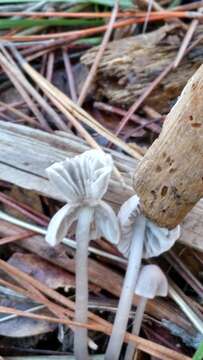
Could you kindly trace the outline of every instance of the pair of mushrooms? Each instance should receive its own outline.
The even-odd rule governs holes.
[[[47,169],[48,177],[67,202],[53,217],[48,228],[46,239],[50,245],[54,246],[62,241],[72,225],[76,222],[76,240],[77,244],[76,255],[76,298],[75,321],[87,323],[88,317],[88,249],[89,241],[102,236],[111,243],[116,245],[121,253],[128,258],[128,265],[112,333],[105,356],[105,360],[118,360],[123,342],[134,293],[135,292],[143,298],[139,305],[133,330],[138,334],[144,310],[145,299],[158,295],[165,296],[167,292],[167,282],[161,270],[156,265],[147,265],[140,270],[142,258],[148,258],[157,256],[171,247],[179,236],[179,227],[170,231],[166,229],[160,228],[148,220],[140,213],[138,197],[135,195],[123,204],[117,217],[111,207],[101,199],[107,190],[113,168],[113,162],[111,156],[106,154],[99,150],[90,150],[75,157],[53,165]],[[87,330],[82,328],[76,328],[74,338],[74,353],[77,360],[88,360],[87,337]],[[149,288],[143,285],[144,278],[150,272],[153,296],[149,292]],[[133,355],[135,349],[129,344],[127,354]]]

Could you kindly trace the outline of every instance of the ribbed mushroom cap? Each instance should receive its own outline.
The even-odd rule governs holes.
[[[160,268],[156,265],[151,264],[142,267],[140,272],[139,275],[136,287],[135,292],[136,295],[150,299],[152,299],[156,297],[156,296],[160,296],[164,297],[167,296],[168,290],[168,282],[166,277]]]
[[[107,189],[113,167],[113,161],[110,155],[104,153],[99,150],[89,150],[71,159],[68,158],[61,162],[51,165],[46,171],[50,180],[58,191],[62,194],[67,203],[53,217],[50,222],[46,236],[46,240],[51,246],[55,246],[63,240],[70,228],[78,219],[81,209],[85,207],[91,207],[94,211],[92,225],[90,231],[90,240],[103,236],[110,242],[114,244],[118,243],[120,235],[120,230],[118,221],[116,215],[113,210],[108,204],[101,200]]]
[[[149,258],[158,256],[172,247],[180,235],[180,225],[170,231],[166,228],[162,228],[150,221],[151,220],[146,219],[145,238],[144,243],[143,254],[143,258]],[[119,242],[117,246],[119,250],[124,256],[128,258],[130,253],[132,239],[134,230],[136,226],[137,220],[139,216],[145,216],[141,214],[139,203],[139,198],[136,194],[128,199],[121,207],[118,214],[118,218],[120,223],[121,231],[121,237]]]

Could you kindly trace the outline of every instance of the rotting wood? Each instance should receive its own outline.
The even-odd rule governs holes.
[[[136,192],[140,197],[142,210],[147,217],[162,227],[173,228],[177,225],[182,222],[185,216],[200,199],[203,195],[203,64],[188,82],[178,100],[166,118],[160,136],[151,146],[135,171],[134,180],[134,188]],[[187,230],[191,231],[191,227]]]
[[[64,201],[48,181],[45,169],[53,163],[62,160],[66,157],[71,157],[84,151],[89,148],[84,141],[73,135],[69,134],[50,134],[21,125],[17,125],[0,121],[0,180],[4,180],[28,190],[33,190],[51,198]],[[203,200],[201,200],[192,210],[183,221],[182,226],[182,233],[179,241],[195,248],[203,251]],[[137,166],[138,162],[130,157],[118,152],[111,150],[107,150],[112,154],[118,168],[121,172],[127,184],[131,185],[134,171]],[[134,194],[134,191],[129,189],[121,189],[121,184],[116,180],[110,182],[108,191],[104,198],[116,209],[125,201]]]
[[[181,29],[174,25],[166,25],[155,31],[145,34],[141,34],[109,43],[98,68],[94,92],[92,95],[98,99],[107,98],[110,103],[129,108],[140,96],[148,85],[174,60],[185,33]],[[187,81],[194,73],[203,61],[203,53],[202,40],[183,60],[180,67],[170,72],[147,98],[145,104],[152,106],[158,111],[162,113],[167,113],[185,85]],[[97,46],[85,52],[80,61],[86,66],[90,67],[95,57],[97,50]],[[195,32],[194,41],[201,36],[203,27],[200,24]]]

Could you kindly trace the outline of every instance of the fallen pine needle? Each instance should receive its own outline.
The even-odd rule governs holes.
[[[0,306],[0,313],[8,314],[12,314],[37,320],[46,321],[54,323],[67,325],[69,326],[86,328],[90,330],[98,331],[106,334],[111,336],[112,329],[112,325],[106,326],[92,322],[86,323],[81,323],[70,320],[64,319],[59,319],[44,315],[35,314],[24,311],[19,310],[8,307]],[[162,360],[187,360],[192,359],[182,354],[175,351],[154,343],[150,341],[129,333],[126,333],[125,338],[125,342],[131,342],[136,345],[137,349],[156,357]]]
[[[83,86],[78,100],[78,104],[81,106],[83,103],[87,94],[89,88],[96,74],[97,69],[100,61],[108,43],[113,29],[113,26],[117,16],[119,6],[118,4],[118,0],[115,0],[115,4],[113,10],[112,9],[112,14],[101,44],[97,53],[95,59],[86,79]]]

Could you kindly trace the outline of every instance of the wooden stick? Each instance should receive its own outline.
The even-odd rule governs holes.
[[[179,99],[166,118],[162,131],[158,139],[153,143],[136,170],[134,177],[134,188],[136,192],[140,197],[142,210],[148,218],[163,227],[174,228],[177,224],[181,223],[186,215],[203,195],[203,90],[203,66],[201,66],[187,84],[184,89]]]

